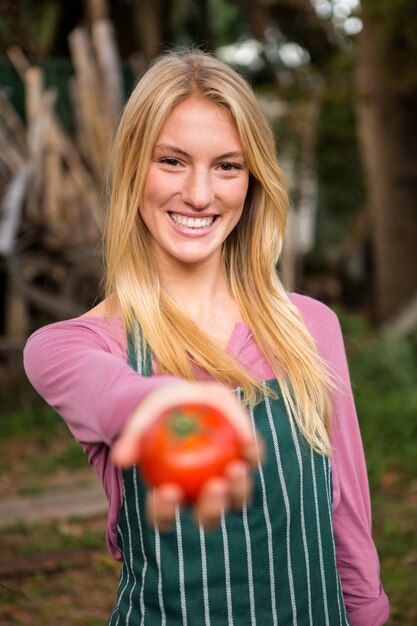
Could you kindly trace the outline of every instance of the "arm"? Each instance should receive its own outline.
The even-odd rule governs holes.
[[[342,335],[338,321],[334,319],[335,331],[333,341],[327,358],[332,372],[336,375],[336,383],[339,389],[333,394],[333,410],[332,434],[333,456],[332,462],[334,486],[333,516],[337,563],[342,585],[347,610],[352,626],[380,626],[387,621],[389,614],[388,600],[380,582],[379,561],[375,546],[372,539],[371,512],[369,490],[365,460],[359,426],[354,403]]]
[[[27,376],[40,395],[63,417],[76,440],[83,444],[103,443],[112,449],[112,460],[119,466],[130,467],[137,458],[140,433],[157,416],[161,409],[186,401],[199,401],[224,407],[230,403],[229,416],[241,433],[248,464],[253,465],[258,459],[249,420],[229,390],[217,383],[192,383],[167,376],[142,377],[127,364],[125,347],[121,345],[122,330],[104,326],[104,322],[98,318],[78,318],[42,328],[31,336],[24,351],[24,363]],[[229,468],[226,481],[221,481],[209,486],[195,507],[196,516],[208,526],[217,523],[222,509],[230,502],[239,507],[250,489],[250,482],[247,478],[246,463],[240,462]],[[162,487],[152,492],[149,515],[162,529],[170,527],[174,519],[176,506],[181,500],[181,494],[169,484],[166,490]],[[236,420],[236,411],[240,411],[241,425]]]
[[[175,378],[166,376],[144,378],[133,371],[126,361],[126,354],[122,341],[123,333],[120,320],[113,320],[111,325],[98,318],[78,318],[69,321],[56,323],[40,329],[29,338],[24,351],[24,367],[29,380],[41,396],[63,417],[76,440],[84,444],[103,442],[109,447],[121,432],[128,418],[137,406],[150,392],[167,384],[177,382]]]

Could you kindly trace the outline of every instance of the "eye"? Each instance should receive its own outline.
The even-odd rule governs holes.
[[[238,163],[232,162],[224,162],[219,165],[219,166],[222,171],[228,171],[241,170],[242,166]]]
[[[177,167],[182,164],[181,163],[177,158],[173,157],[165,157],[158,159],[158,162],[169,166],[172,167]]]

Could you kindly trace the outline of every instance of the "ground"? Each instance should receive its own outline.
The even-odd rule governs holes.
[[[56,626],[60,624],[67,626],[104,626],[113,606],[117,585],[119,566],[105,551],[103,529],[105,525],[105,517],[78,521],[74,520],[39,526],[18,525],[6,532],[1,532],[2,557],[0,563],[0,623],[4,626]],[[15,559],[18,554],[24,559]]]

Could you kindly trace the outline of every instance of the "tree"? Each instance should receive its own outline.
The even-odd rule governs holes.
[[[363,0],[362,16],[364,27],[356,41],[356,106],[359,138],[361,146],[364,170],[367,188],[375,271],[375,301],[378,321],[387,321],[401,311],[411,300],[417,289],[417,141],[417,73],[415,62],[417,55],[417,17],[414,0]]]

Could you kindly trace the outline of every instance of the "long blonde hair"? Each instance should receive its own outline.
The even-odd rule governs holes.
[[[329,426],[329,391],[332,382],[296,307],[292,304],[278,277],[276,266],[282,249],[288,200],[285,178],[277,162],[273,133],[259,108],[254,92],[240,75],[211,55],[194,50],[182,53],[172,52],[159,57],[141,78],[127,102],[114,143],[111,192],[105,235],[106,251],[106,296],[118,296],[127,334],[132,332],[137,320],[161,374],[166,373],[194,380],[193,364],[203,368],[215,379],[231,387],[241,386],[246,403],[253,403],[259,399],[262,387],[243,366],[227,355],[182,311],[161,287],[147,229],[138,211],[154,144],[167,117],[176,105],[191,95],[199,95],[227,110],[239,133],[250,175],[249,189],[241,219],[223,245],[223,262],[230,287],[244,320],[277,376],[284,401],[308,443],[320,453],[330,455]]]

